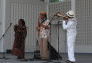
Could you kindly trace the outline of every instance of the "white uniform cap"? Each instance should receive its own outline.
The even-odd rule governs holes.
[[[74,11],[71,10],[67,12],[66,15],[70,17],[75,17],[75,15]]]

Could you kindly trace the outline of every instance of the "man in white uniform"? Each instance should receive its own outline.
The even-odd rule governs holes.
[[[67,12],[66,15],[68,16],[64,16],[59,14],[57,15],[60,16],[64,17],[63,23],[62,23],[64,31],[65,29],[67,33],[67,40],[68,54],[68,61],[67,59],[66,63],[75,63],[76,59],[75,61],[74,50],[74,49],[76,37],[77,32],[76,29],[77,22],[75,18],[74,19],[75,15],[74,11],[71,10]]]

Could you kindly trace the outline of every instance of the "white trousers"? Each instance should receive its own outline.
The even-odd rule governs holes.
[[[75,62],[76,60],[75,59],[74,52],[75,42],[76,38],[76,34],[70,33],[72,34],[68,33],[67,34],[67,41],[68,53],[68,60]]]

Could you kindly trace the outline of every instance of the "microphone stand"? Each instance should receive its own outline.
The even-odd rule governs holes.
[[[60,37],[59,39],[60,31],[59,33],[60,29],[59,26],[61,21],[58,21],[57,26],[58,24],[58,54],[61,54],[60,53],[59,46],[60,45],[59,43]],[[60,59],[59,55],[58,55],[58,60],[60,60],[62,57]]]
[[[10,24],[7,29],[6,29],[4,33],[1,37],[0,40],[2,40],[3,39],[10,28],[12,24],[11,22]],[[3,52],[3,57],[1,58],[0,59],[6,59],[7,61],[8,57],[7,59],[5,55],[6,53],[7,52]]]

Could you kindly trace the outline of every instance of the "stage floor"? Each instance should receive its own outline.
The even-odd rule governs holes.
[[[17,57],[10,54],[5,54],[6,59],[2,59],[3,55],[1,54],[0,56],[1,60],[0,58],[0,63],[65,63],[65,60],[67,60],[67,54],[61,54],[63,58],[63,60],[54,60],[48,61],[34,60],[29,60],[33,58],[33,54],[26,54],[26,59],[28,59],[28,61],[21,61],[15,58]],[[76,59],[77,59],[76,63],[92,63],[92,54],[76,54]]]

